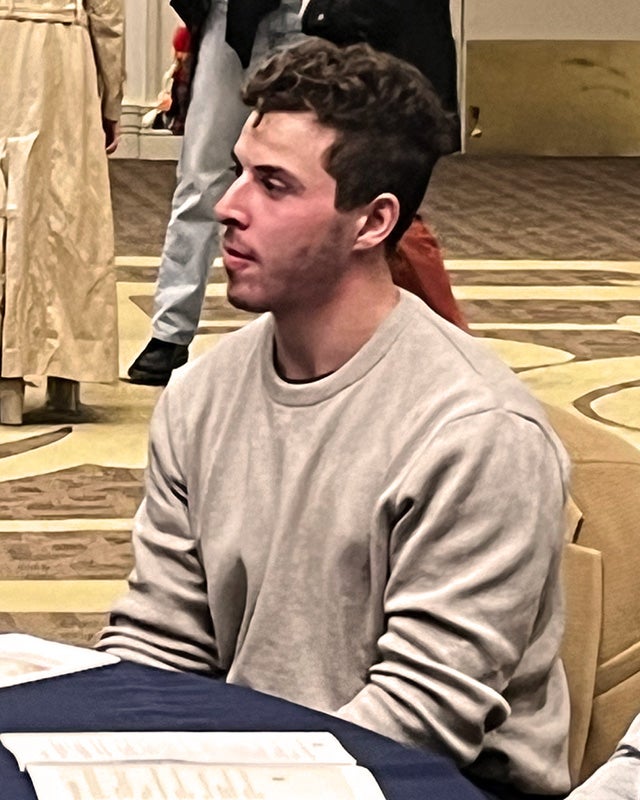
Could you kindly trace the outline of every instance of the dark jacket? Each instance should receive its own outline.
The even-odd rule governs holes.
[[[211,4],[211,0],[170,0],[170,4],[191,31],[198,30],[204,22],[210,9]]]
[[[226,32],[226,40],[237,53],[245,70],[249,65],[257,28],[262,18],[280,6],[280,0],[228,0]]]
[[[347,44],[364,41],[376,48],[401,58],[415,65],[432,83],[444,106],[448,111],[457,112],[457,68],[455,44],[452,36],[449,0],[311,0],[303,19],[303,31],[327,38],[338,44]]]
[[[228,0],[226,32],[226,40],[237,53],[244,68],[248,67],[257,29],[260,21],[268,13],[278,8],[281,0]],[[170,4],[184,21],[188,28],[196,34],[196,53],[202,28],[211,7],[211,0],[170,0]]]

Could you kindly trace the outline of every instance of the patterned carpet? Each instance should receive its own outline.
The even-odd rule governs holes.
[[[475,335],[484,337],[540,398],[586,416],[640,447],[640,242],[637,238],[637,221],[640,217],[640,159],[510,159],[454,156],[439,164],[424,209],[443,246],[454,287]],[[132,516],[141,497],[149,415],[161,390],[120,381],[116,386],[83,386],[81,416],[55,420],[41,411],[44,383],[37,379],[27,393],[26,424],[19,428],[0,427],[0,631],[21,630],[76,643],[89,643],[102,624],[114,597],[123,590],[131,562],[129,537]],[[148,337],[154,281],[168,215],[176,165],[169,162],[111,162],[116,224],[121,376]],[[213,269],[199,331],[191,350],[193,358],[249,319],[226,303],[223,271]]]
[[[640,158],[585,158],[452,156],[438,163],[425,203],[427,214],[437,232],[448,257],[458,259],[541,259],[545,260],[634,261],[640,259],[640,240],[637,234],[637,221],[640,210]]]
[[[425,200],[424,209],[448,257],[455,259],[521,259],[613,261],[634,261],[640,259],[640,237],[636,234],[640,217],[640,158],[577,158],[476,156],[454,155],[440,161],[435,170]],[[118,255],[159,255],[170,210],[170,199],[175,180],[175,164],[171,162],[125,161],[111,161],[111,176],[115,201],[116,242]]]

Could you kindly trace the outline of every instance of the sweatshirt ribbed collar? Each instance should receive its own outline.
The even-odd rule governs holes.
[[[278,376],[273,363],[274,333],[274,319],[270,314],[266,317],[261,343],[261,368],[263,384],[267,393],[275,402],[289,406],[309,406],[328,400],[363,378],[385,355],[408,323],[412,315],[413,299],[401,290],[401,297],[398,303],[382,322],[371,337],[352,358],[336,371],[321,379],[301,384],[289,383]]]

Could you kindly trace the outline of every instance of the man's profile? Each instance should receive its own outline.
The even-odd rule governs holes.
[[[146,494],[135,521],[135,565],[128,594],[116,604],[99,646],[123,657],[159,666],[210,674],[326,711],[409,744],[447,754],[474,775],[528,792],[555,794],[567,790],[568,693],[558,650],[563,628],[559,577],[568,460],[539,407],[508,368],[476,340],[435,315],[423,302],[393,286],[385,258],[413,218],[448,133],[447,119],[426,80],[410,66],[361,44],[343,49],[311,39],[271,57],[250,79],[243,95],[252,112],[234,149],[238,177],[215,209],[226,230],[223,247],[230,301],[239,307],[266,313],[175,375],[159,401],[152,422]]]

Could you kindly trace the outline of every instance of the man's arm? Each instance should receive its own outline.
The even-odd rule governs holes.
[[[102,107],[103,119],[115,124],[120,118],[124,78],[124,13],[122,0],[86,0],[85,5],[89,23],[89,29],[98,76]]]
[[[149,460],[146,476],[146,494],[135,518],[133,537],[135,565],[129,579],[129,592],[115,604],[110,617],[110,624],[103,630],[97,647],[128,659],[166,668],[211,673],[217,673],[217,652],[207,598],[205,577],[189,518],[189,498],[185,468],[188,443],[183,424],[185,416],[176,396],[169,388],[162,395],[153,414],[150,431]]]
[[[563,476],[557,452],[536,424],[507,412],[491,411],[447,423],[432,441],[424,443],[398,477],[402,492],[395,498],[389,558],[389,575],[383,603],[385,630],[378,642],[378,659],[369,670],[365,686],[337,715],[408,743],[447,753],[463,766],[472,763],[480,752],[485,734],[499,726],[510,713],[508,686],[534,639],[540,642],[527,653],[526,671],[531,684],[531,702],[538,702],[547,690],[547,674],[558,648],[561,624],[558,612],[558,570],[563,537]]]

